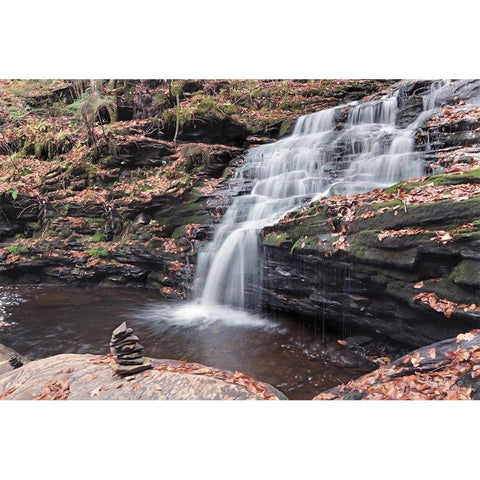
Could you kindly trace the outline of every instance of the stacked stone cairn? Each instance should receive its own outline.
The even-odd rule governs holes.
[[[12,353],[9,358],[9,363],[12,368],[15,369],[19,368],[23,366],[23,362],[21,361],[21,357],[17,354],[16,353]]]
[[[142,345],[138,343],[139,339],[133,332],[132,328],[127,327],[126,322],[124,322],[113,331],[110,343],[110,350],[112,355],[116,356],[116,364],[111,365],[118,374],[129,374],[136,373],[151,368],[151,362],[143,356],[144,349]]]

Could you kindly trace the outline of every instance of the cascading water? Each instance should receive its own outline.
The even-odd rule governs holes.
[[[292,135],[276,142],[251,149],[246,156],[244,164],[236,170],[235,180],[251,185],[250,194],[236,197],[217,228],[213,239],[199,257],[195,281],[196,299],[202,306],[227,305],[240,308],[260,305],[254,286],[260,286],[262,281],[262,263],[259,231],[264,227],[277,221],[289,211],[298,208],[305,202],[328,195],[358,193],[388,186],[404,179],[421,176],[425,171],[421,153],[414,151],[414,134],[420,123],[434,112],[438,93],[449,82],[433,82],[429,90],[423,97],[423,112],[406,128],[397,127],[398,99],[399,89],[379,100],[366,103],[345,105],[303,116],[298,119]],[[346,108],[349,115],[342,125],[340,120]]]

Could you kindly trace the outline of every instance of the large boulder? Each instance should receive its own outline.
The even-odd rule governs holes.
[[[152,369],[128,376],[118,376],[110,366],[113,361],[111,356],[63,354],[27,363],[29,364],[0,376],[0,399],[19,400],[33,399],[60,400],[182,400],[186,399],[199,400],[271,400],[286,399],[285,395],[269,385],[255,380],[239,372],[230,372],[207,367],[199,364],[165,360],[152,359]]]
[[[480,330],[473,330],[465,334],[460,334],[455,338],[445,340],[420,348],[373,372],[317,395],[313,400],[476,400],[480,399]]]

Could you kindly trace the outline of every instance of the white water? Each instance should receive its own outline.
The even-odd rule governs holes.
[[[195,284],[197,304],[204,312],[219,304],[239,308],[258,305],[259,300],[251,286],[260,286],[262,281],[262,258],[258,231],[283,217],[288,211],[298,208],[305,202],[328,195],[358,193],[388,186],[401,180],[420,176],[425,172],[421,154],[414,151],[414,130],[435,111],[437,94],[449,82],[434,82],[428,93],[423,96],[423,112],[405,129],[396,126],[399,89],[379,100],[362,104],[356,104],[351,108],[345,126],[336,129],[337,121],[345,105],[300,117],[297,121],[292,135],[274,143],[251,149],[246,156],[244,164],[236,171],[236,180],[252,184],[251,194],[236,197],[224,216],[207,248],[199,254]]]

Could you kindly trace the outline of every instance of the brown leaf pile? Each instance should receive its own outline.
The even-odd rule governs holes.
[[[443,313],[448,319],[457,308],[462,308],[465,312],[470,311],[480,311],[480,307],[475,304],[460,304],[450,301],[445,298],[441,300],[434,292],[423,292],[416,295],[413,299],[415,301],[420,301],[425,304],[429,305],[433,310]]]
[[[424,232],[424,230],[420,228],[406,228],[408,229],[404,229],[396,230],[390,229],[384,230],[377,235],[377,237],[379,241],[383,241],[384,238],[391,238],[400,237],[408,235],[416,235]]]
[[[70,389],[69,384],[64,385],[61,383],[56,381],[52,381],[45,386],[42,391],[39,395],[34,396],[33,400],[65,400],[69,397]]]
[[[480,121],[480,107],[466,107],[464,101],[460,101],[455,105],[451,105],[446,107],[438,114],[434,116],[429,119],[426,125],[429,127],[434,126],[445,124],[450,124],[468,118],[473,121]]]
[[[172,238],[166,238],[164,239],[163,240],[164,248],[165,252],[170,253],[178,253],[179,251],[179,249],[176,244],[174,239]]]
[[[480,345],[473,345],[472,347],[458,348],[454,351],[447,352],[444,359],[429,367],[427,371],[416,371],[412,374],[410,364],[416,369],[421,368],[424,358],[417,349],[413,354],[404,357],[402,363],[406,366],[390,365],[379,369],[356,380],[351,381],[338,387],[338,393],[327,392],[317,395],[313,400],[324,400],[340,398],[345,394],[358,392],[364,395],[362,399],[373,400],[470,400],[473,388],[460,386],[456,383],[464,375],[469,372],[472,379],[480,376]],[[459,335],[456,341],[471,340],[478,334],[480,330],[473,330],[466,334]],[[435,359],[437,355],[435,348],[431,348],[426,355],[431,359]]]
[[[205,367],[201,365],[192,363],[183,362],[177,365],[166,364],[154,367],[157,370],[164,371],[187,374],[202,375],[206,375],[214,377],[228,383],[239,385],[244,387],[249,391],[262,398],[265,400],[277,400],[277,397],[270,392],[267,387],[249,376],[237,371],[232,373],[210,367]]]
[[[435,236],[430,239],[444,245],[452,241],[454,236],[460,232],[458,231],[465,230],[470,230],[474,228],[474,224],[469,223],[456,227],[453,231],[449,232],[442,230],[435,231]]]
[[[332,244],[334,248],[335,251],[343,250],[344,251],[348,251],[349,245],[349,243],[344,235],[340,235],[336,241]]]
[[[427,292],[423,292],[418,294],[414,296],[414,301],[420,301],[428,305],[433,309],[438,312],[444,313],[445,317],[449,318],[455,310],[457,304],[446,299],[440,299],[436,294],[432,292],[428,293]]]

